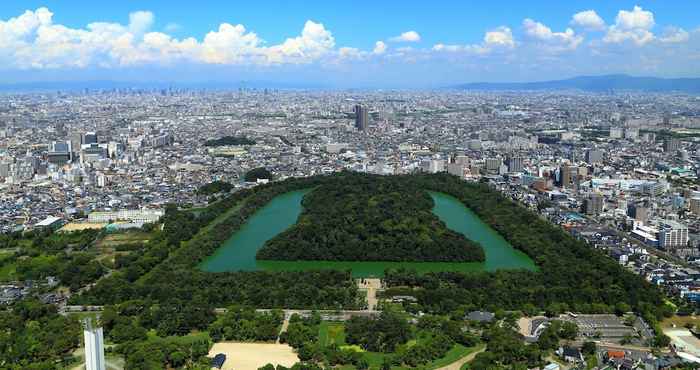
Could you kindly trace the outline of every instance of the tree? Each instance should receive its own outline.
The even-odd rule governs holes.
[[[363,358],[358,361],[357,361],[356,365],[355,365],[358,370],[365,370],[369,369],[369,365],[368,361]]]
[[[260,168],[255,168],[248,171],[244,176],[245,181],[250,182],[254,182],[258,180],[259,179],[263,179],[272,180],[273,176],[272,173],[265,168],[263,167],[258,167]]]
[[[591,341],[585,341],[582,346],[581,350],[584,355],[591,355],[595,354],[597,347],[596,343]]]
[[[656,334],[653,343],[655,347],[662,348],[668,347],[670,343],[670,339],[671,338],[666,335],[661,333],[662,334]]]

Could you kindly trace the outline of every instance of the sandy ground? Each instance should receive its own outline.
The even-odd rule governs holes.
[[[519,331],[523,336],[527,336],[530,335],[531,327],[531,319],[527,317],[521,317],[518,321]]]
[[[300,360],[289,345],[283,344],[255,343],[243,343],[221,342],[214,344],[209,353],[209,357],[213,357],[219,353],[224,353],[227,357],[222,370],[255,370],[269,363],[275,365],[282,365],[286,367],[290,367]]]
[[[68,223],[57,231],[65,232],[78,231],[90,229],[100,229],[104,228],[107,224],[103,223]]]

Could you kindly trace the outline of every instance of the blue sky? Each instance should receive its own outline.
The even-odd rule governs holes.
[[[110,79],[114,80],[219,81],[261,80],[324,85],[331,87],[428,87],[472,81],[528,81],[561,78],[584,74],[624,73],[669,77],[700,76],[700,1],[363,1],[342,2],[326,1],[120,1],[97,5],[94,1],[44,1],[22,0],[0,6],[0,82]]]

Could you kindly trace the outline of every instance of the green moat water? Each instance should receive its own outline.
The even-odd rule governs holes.
[[[265,206],[259,210],[211,256],[202,263],[200,268],[209,272],[271,270],[272,271],[322,269],[351,269],[354,277],[381,277],[387,268],[406,267],[422,272],[439,271],[493,271],[499,269],[536,269],[532,260],[522,252],[517,250],[457,199],[442,193],[430,192],[435,204],[433,211],[450,229],[461,233],[470,239],[479,243],[485,250],[486,262],[470,263],[422,262],[349,262],[325,261],[260,261],[255,258],[257,251],[269,240],[288,228],[295,224],[302,210],[301,202],[303,197],[309,190],[300,190],[282,194],[274,198]]]

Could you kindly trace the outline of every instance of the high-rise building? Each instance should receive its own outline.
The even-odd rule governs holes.
[[[81,144],[85,145],[88,144],[97,144],[98,142],[98,137],[96,133],[94,132],[88,132],[84,134],[83,133],[81,140]]]
[[[561,182],[561,187],[565,188],[570,187],[575,184],[575,182],[578,176],[578,168],[574,166],[565,165],[561,167],[560,174],[561,179],[560,184]]]
[[[648,218],[649,209],[646,205],[634,203],[630,203],[627,208],[627,215],[632,218],[638,221],[646,222]]]
[[[499,173],[500,168],[502,164],[502,159],[500,158],[487,158],[486,157],[485,162],[486,171],[491,174],[495,174]]]
[[[624,130],[621,128],[612,128],[611,126],[609,133],[609,137],[614,139],[617,138],[622,138]]]
[[[47,154],[47,161],[50,163],[55,164],[60,166],[65,164],[72,159],[71,141],[67,141],[55,142],[55,141],[51,143],[49,152]]]
[[[687,226],[678,222],[670,220],[664,220],[660,222],[659,233],[659,247],[666,250],[666,249],[678,247],[685,247],[687,244],[689,239]]]
[[[674,152],[680,149],[681,145],[681,143],[679,139],[671,138],[664,141],[664,151],[668,153],[670,152]]]
[[[602,159],[602,155],[603,155],[602,151],[593,149],[586,151],[585,158],[585,159],[588,164],[592,164],[599,163]]]
[[[508,158],[508,171],[511,172],[522,172],[524,167],[524,162],[523,157],[513,156]]]
[[[354,106],[355,118],[355,126],[358,130],[363,131],[367,130],[369,122],[368,109],[360,104]]]
[[[89,317],[83,321],[83,328],[85,348],[85,370],[105,370],[104,344],[102,327],[94,327],[91,319]]]
[[[432,173],[444,172],[445,170],[445,161],[443,160],[436,159],[432,159],[430,160],[426,160],[422,162],[422,168],[425,172]]]
[[[604,197],[600,194],[593,194],[584,200],[584,209],[586,214],[591,215],[595,215],[599,214],[603,211],[604,201]]]
[[[700,213],[700,198],[691,198],[689,202],[689,208],[690,212],[696,215],[699,215]]]

